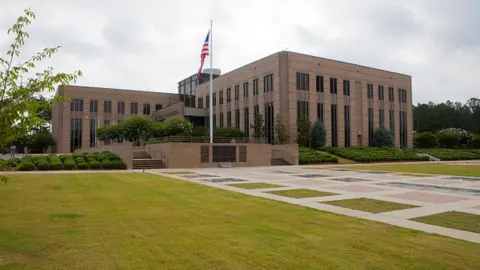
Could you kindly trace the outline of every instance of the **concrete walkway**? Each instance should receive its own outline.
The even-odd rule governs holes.
[[[161,175],[245,194],[289,203],[325,211],[389,224],[407,228],[446,236],[471,242],[480,243],[480,234],[417,222],[409,219],[452,211],[463,212],[473,214],[480,214],[480,178],[451,179],[447,176],[416,177],[392,173],[349,171],[333,168],[320,170],[294,166],[284,167],[238,168],[217,168],[186,170],[149,170],[148,173]],[[418,207],[375,214],[326,204],[321,202],[350,199],[354,198],[367,198],[413,205]],[[303,188],[339,194],[331,196],[298,199],[270,194],[265,192],[276,190],[298,189]],[[228,185],[235,183],[261,183],[279,184],[284,187],[261,189],[244,189]],[[164,174],[169,171],[189,171],[197,174],[187,175],[178,175]]]

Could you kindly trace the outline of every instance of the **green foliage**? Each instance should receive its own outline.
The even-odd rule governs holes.
[[[80,157],[82,157],[82,155],[78,153],[74,153],[70,156],[75,159],[75,158]]]
[[[433,149],[416,149],[417,152],[421,153],[425,153],[438,158],[442,160],[467,160],[480,159],[480,153],[474,153],[476,152],[470,150],[450,149],[439,148],[435,148]]]
[[[60,154],[59,159],[63,162],[67,159],[71,159],[72,157],[72,155],[61,155]]]
[[[114,169],[119,169],[121,170],[126,169],[126,165],[120,160],[113,160],[112,163]]]
[[[35,165],[31,162],[22,162],[18,167],[20,171],[33,171],[35,169]]]
[[[55,170],[60,170],[64,168],[64,164],[60,161],[54,161],[50,163],[50,169]]]
[[[265,138],[265,131],[264,120],[263,115],[262,115],[258,113],[254,115],[254,121],[251,125],[250,127],[253,131],[252,137],[258,139]]]
[[[86,162],[84,157],[78,157],[74,159],[75,163],[77,164],[81,163],[85,163]]]
[[[40,160],[37,165],[37,168],[42,171],[46,171],[50,169],[50,164],[45,160]]]
[[[18,164],[20,163],[20,159],[18,158],[9,158],[6,162],[6,164],[12,167],[14,167]]]
[[[335,148],[327,147],[326,151],[334,155],[351,160],[359,162],[365,162],[388,161],[413,161],[428,160],[428,157],[423,157],[416,155],[413,151],[405,149],[385,148]]]
[[[214,132],[214,136],[216,137],[231,138],[238,138],[243,137],[245,136],[244,132],[234,127],[217,127]]]
[[[331,163],[338,163],[338,159],[335,157],[309,148],[305,148],[303,147],[299,149],[299,165],[310,164]]]
[[[38,166],[39,163],[43,161],[43,162],[47,162],[48,164],[47,157],[45,156],[35,156],[34,159],[35,166],[36,165]]]
[[[459,135],[454,133],[443,132],[439,132],[435,135],[437,136],[439,146],[443,148],[455,148],[459,146],[461,140]]]
[[[73,170],[75,167],[75,163],[73,159],[66,159],[63,164],[64,165],[64,169],[67,170]]]
[[[78,169],[83,170],[89,169],[89,165],[85,162],[83,163],[81,163],[77,164]]]
[[[45,107],[51,107],[53,103],[63,102],[66,99],[62,97],[56,97],[50,102],[43,102],[38,100],[37,96],[45,91],[54,92],[57,85],[67,85],[71,82],[75,82],[77,78],[82,75],[80,71],[76,71],[72,74],[62,73],[55,74],[51,66],[42,71],[35,69],[37,65],[41,64],[42,60],[46,60],[58,52],[59,47],[49,48],[44,49],[33,57],[21,57],[20,51],[29,37],[29,33],[25,31],[25,27],[30,24],[35,19],[35,15],[30,9],[26,9],[23,16],[18,17],[16,22],[7,32],[14,37],[5,58],[0,57],[0,147],[5,146],[9,142],[19,137],[23,136],[36,127],[41,126],[45,123],[45,119],[37,113]]]
[[[114,160],[121,160],[121,159],[118,155],[108,152],[107,155],[109,159],[109,160],[113,161]]]
[[[311,147],[314,149],[319,149],[325,147],[326,141],[326,131],[324,127],[323,122],[319,120],[317,120],[314,125],[311,134]]]
[[[112,162],[108,160],[104,160],[102,163],[102,167],[105,169],[111,169],[113,168],[113,164]]]
[[[84,156],[86,160],[87,158],[87,160],[92,158],[95,159],[96,157],[94,153],[85,153]]]
[[[179,135],[186,136],[191,136],[193,130],[193,126],[189,121],[182,118],[174,118],[164,122],[164,136],[175,136]]]
[[[33,163],[34,161],[33,157],[31,156],[26,156],[22,157],[21,161],[22,163],[25,162],[29,162]]]
[[[433,134],[428,132],[424,132],[424,133],[417,134],[415,137],[415,147],[418,148],[433,148],[437,147],[438,143],[438,141],[437,137]]]
[[[307,115],[302,115],[297,121],[297,138],[296,142],[298,143],[300,147],[308,147],[310,143],[311,137],[311,124],[306,116]]]
[[[199,126],[195,126],[192,131],[191,137],[202,137],[209,136],[209,131],[208,127]]]
[[[373,135],[372,147],[394,147],[394,138],[390,130],[381,127],[376,130],[375,131]]]
[[[100,169],[102,168],[102,164],[100,162],[96,161],[92,161],[87,163],[89,164],[89,165],[91,169]]]
[[[287,143],[290,139],[290,137],[288,133],[288,131],[285,126],[282,122],[282,120],[279,114],[277,114],[275,121],[274,127],[275,131],[275,135],[276,143],[279,144],[283,144]]]
[[[438,134],[444,133],[453,134],[457,135],[460,139],[459,145],[461,145],[468,146],[471,142],[473,138],[473,134],[463,129],[457,128],[447,128],[449,129],[444,129],[439,131]]]
[[[475,135],[472,139],[472,140],[471,144],[470,144],[472,148],[476,149],[480,149],[480,135]]]
[[[27,136],[27,146],[31,153],[42,153],[46,150],[45,149],[56,144],[52,134],[49,131],[45,130],[37,133],[35,133],[29,136]]]

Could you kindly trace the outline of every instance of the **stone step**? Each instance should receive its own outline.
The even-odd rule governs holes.
[[[280,158],[274,158],[276,159],[271,159],[271,165],[274,166],[278,166],[291,165],[288,163],[284,160]]]
[[[146,159],[134,159],[133,162],[133,169],[158,169],[165,168],[165,166],[162,160]]]

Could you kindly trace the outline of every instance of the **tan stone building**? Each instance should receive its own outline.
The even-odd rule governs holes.
[[[393,131],[396,147],[402,148],[413,147],[413,126],[411,76],[338,61],[291,52],[281,51],[222,75],[215,74],[213,103],[214,109],[214,124],[219,127],[226,126],[236,127],[244,131],[248,137],[252,135],[250,128],[256,113],[263,114],[265,122],[267,141],[272,142],[275,136],[274,127],[276,115],[280,116],[282,122],[288,129],[292,143],[297,137],[297,119],[304,114],[312,123],[319,119],[323,121],[327,132],[327,146],[368,146],[371,142],[374,131],[381,126]],[[72,103],[56,104],[53,111],[52,128],[57,143],[56,152],[68,152],[78,148],[96,146],[95,130],[100,126],[118,123],[133,114],[150,115],[156,120],[162,121],[170,117],[185,116],[197,124],[208,125],[209,105],[209,83],[193,85],[185,80],[179,83],[179,94],[73,86],[58,88],[57,95],[72,98]]]

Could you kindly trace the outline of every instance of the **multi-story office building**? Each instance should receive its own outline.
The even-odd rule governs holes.
[[[281,51],[222,75],[215,70],[213,99],[214,115],[213,121],[215,126],[232,126],[243,130],[248,137],[252,135],[250,127],[254,120],[254,115],[258,113],[264,116],[265,134],[268,142],[273,142],[275,137],[274,125],[277,114],[287,128],[292,142],[297,138],[297,119],[304,115],[312,123],[319,119],[323,122],[327,132],[327,146],[345,147],[352,146],[366,146],[371,145],[374,131],[382,126],[392,131],[396,147],[405,148],[413,146],[413,129],[411,76],[348,63],[291,52]],[[56,104],[53,111],[52,128],[57,152],[70,152],[77,148],[94,146],[98,143],[96,139],[96,130],[99,126],[114,124],[122,121],[130,115],[149,115],[156,120],[162,121],[171,117],[183,116],[197,125],[209,125],[209,82],[209,74],[203,71],[200,83],[196,85],[193,75],[179,82],[178,94],[74,86],[60,87],[56,94],[71,98],[71,103]]]
[[[286,51],[281,51],[227,73],[215,79],[213,99],[215,126],[232,126],[240,128],[249,134],[249,128],[254,120],[254,114],[259,113],[264,116],[267,141],[272,142],[275,136],[274,127],[276,115],[280,116],[282,122],[288,129],[292,141],[297,137],[297,120],[303,115],[313,122],[319,119],[323,122],[327,133],[327,146],[343,147],[354,146],[369,146],[372,142],[374,131],[382,126],[392,131],[396,147],[405,148],[413,146],[412,100],[411,77],[406,75],[348,63]],[[209,84],[203,84],[196,88],[197,108],[209,108]]]

